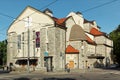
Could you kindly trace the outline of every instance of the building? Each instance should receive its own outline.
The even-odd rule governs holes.
[[[72,69],[81,69],[93,67],[106,67],[112,64],[111,56],[113,47],[113,43],[108,37],[105,33],[101,32],[99,27],[98,26],[95,21],[90,21],[86,20],[80,12],[74,13],[76,12],[72,12],[65,18],[63,18],[59,19],[53,16],[53,12],[51,10],[47,9],[42,12],[36,9],[29,6],[17,17],[17,18],[10,26],[7,32],[8,33],[7,60],[7,65],[13,65],[17,68],[29,68],[27,65],[30,65],[30,69],[32,68],[33,70],[33,67],[36,71],[37,69],[50,71],[64,69],[65,65],[65,64],[69,63],[69,67]]]
[[[66,28],[63,23],[65,19],[58,19],[52,16],[52,11],[51,11],[48,9],[42,12],[29,6],[17,17],[17,18],[10,26],[7,32],[8,37],[7,56],[7,65],[13,65],[16,67],[22,68],[26,68],[27,66],[27,64],[31,66],[29,67],[35,67],[35,69],[47,70],[50,71],[64,68],[65,62],[65,60],[63,59],[65,55],[65,34]]]
[[[80,68],[80,69],[92,67],[107,67],[111,64],[112,64],[111,56],[113,48],[113,44],[112,40],[110,40],[106,34],[106,33],[101,32],[99,27],[98,26],[95,21],[89,21],[85,19],[84,19],[83,15],[79,12],[75,13],[76,12],[73,12],[69,13],[67,17],[69,17],[70,18],[65,21],[67,29],[66,34],[66,62],[70,64],[70,67],[74,69],[75,68]]]

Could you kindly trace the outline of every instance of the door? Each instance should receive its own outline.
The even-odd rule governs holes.
[[[72,68],[70,69],[74,68],[74,61],[69,61],[69,68]]]
[[[52,71],[53,71],[52,62],[52,56],[46,56],[48,57],[44,57],[44,61],[45,63],[44,62],[47,72]]]

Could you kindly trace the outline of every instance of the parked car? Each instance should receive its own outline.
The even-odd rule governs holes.
[[[112,64],[111,63],[110,68],[118,68],[119,66],[119,64]]]

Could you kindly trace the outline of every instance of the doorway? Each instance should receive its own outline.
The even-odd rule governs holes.
[[[45,56],[44,59],[44,65],[46,68],[47,72],[53,71],[52,58],[54,57],[50,56]]]
[[[74,67],[74,61],[69,61],[69,68],[73,69]]]

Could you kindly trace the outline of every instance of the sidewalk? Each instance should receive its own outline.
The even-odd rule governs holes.
[[[93,72],[97,73],[96,72],[100,73],[98,72],[105,73],[118,74],[120,74],[120,71],[115,70],[111,70],[103,69],[93,68],[95,69],[72,69],[71,68],[70,73],[66,72],[63,70],[58,70],[50,72],[43,71],[39,70],[34,71],[30,71],[30,73],[26,72],[28,71],[24,71],[18,72],[20,71],[13,71],[9,73],[12,74],[27,74],[25,73],[30,74],[41,74],[50,75],[54,75],[67,74],[72,74],[76,73],[74,74],[87,73],[92,73],[90,72],[95,73]]]
[[[54,74],[64,74],[77,73],[82,73],[95,72],[103,72],[103,69],[71,69],[69,73],[64,71],[65,70],[58,70],[50,72],[45,72],[47,71],[42,72],[38,70],[39,71],[30,72],[33,73],[39,73],[51,75]]]

